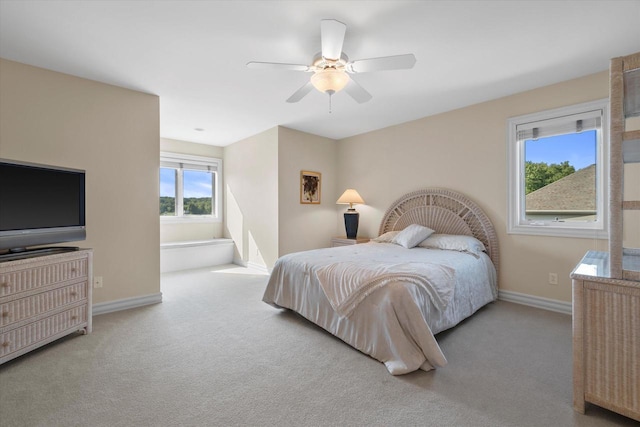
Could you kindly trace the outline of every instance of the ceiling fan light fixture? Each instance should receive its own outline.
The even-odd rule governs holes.
[[[334,19],[323,19],[320,25],[321,51],[315,54],[310,65],[268,62],[247,62],[247,68],[266,69],[276,69],[309,72],[313,72],[309,80],[286,100],[287,103],[297,103],[315,88],[320,92],[329,95],[329,110],[331,113],[331,96],[342,89],[359,104],[372,100],[372,95],[359,84],[350,74],[378,71],[410,69],[414,67],[417,58],[412,54],[405,54],[363,59],[353,61],[342,51],[347,25]]]
[[[343,70],[337,70],[333,68],[329,68],[318,71],[311,76],[311,83],[319,92],[332,94],[340,91],[346,86],[350,78]]]

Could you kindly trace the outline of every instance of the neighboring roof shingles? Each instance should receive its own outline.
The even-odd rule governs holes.
[[[561,179],[526,195],[526,210],[555,211],[571,210],[572,211],[596,211],[596,165],[593,164]]]

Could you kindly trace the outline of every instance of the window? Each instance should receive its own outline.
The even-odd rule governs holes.
[[[608,99],[508,119],[508,233],[593,238],[607,238],[607,199],[608,173],[607,162],[608,156],[606,139],[608,132]]]
[[[160,215],[162,221],[191,221],[218,222],[222,220],[221,197],[221,187],[220,178],[222,163],[221,159],[162,152],[160,160]]]

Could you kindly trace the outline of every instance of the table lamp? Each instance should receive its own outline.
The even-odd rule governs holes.
[[[364,204],[365,202],[355,189],[347,189],[336,202],[338,204],[349,204],[349,208],[344,214],[345,226],[347,238],[351,239],[355,239],[357,234],[359,219],[359,214],[353,207],[354,204]]]

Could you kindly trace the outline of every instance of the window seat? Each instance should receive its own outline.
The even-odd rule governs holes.
[[[216,239],[189,241],[168,242],[160,244],[160,263],[161,273],[229,264],[233,263],[234,248],[235,246],[233,240],[229,238],[214,238]]]

